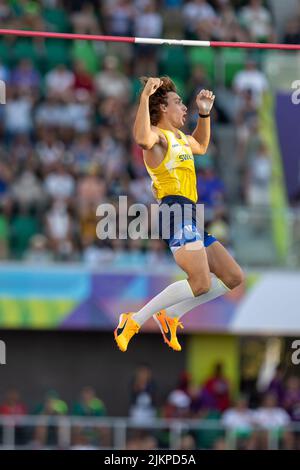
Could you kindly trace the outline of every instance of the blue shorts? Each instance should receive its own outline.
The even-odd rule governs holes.
[[[214,236],[204,231],[202,236],[197,226],[196,213],[196,204],[187,198],[180,196],[166,196],[161,200],[159,210],[159,236],[169,247],[173,253],[179,248],[189,243],[202,240],[205,247],[209,246],[217,240]],[[163,216],[163,206],[171,206],[175,204],[179,211],[175,214],[171,210],[168,216],[169,217]]]

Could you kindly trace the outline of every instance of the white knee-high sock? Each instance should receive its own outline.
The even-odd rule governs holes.
[[[139,312],[135,313],[132,317],[140,326],[152,316],[159,311],[166,308],[170,306],[189,299],[193,299],[194,295],[189,283],[187,280],[181,280],[171,284],[146,304]]]
[[[169,317],[176,318],[174,317],[180,318],[186,313],[194,308],[199,305],[205,303],[218,297],[230,291],[222,281],[215,276],[216,275],[211,274],[211,286],[210,290],[206,293],[188,300],[183,301],[171,306],[166,308],[166,313]]]

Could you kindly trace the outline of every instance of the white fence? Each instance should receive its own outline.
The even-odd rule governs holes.
[[[38,415],[40,416],[0,416],[0,450],[37,449],[93,449],[122,450],[127,448],[131,433],[145,433],[153,436],[163,432],[168,437],[166,445],[158,445],[156,449],[181,449],[181,439],[185,434],[201,433],[205,437],[211,436],[211,447],[198,447],[196,448],[214,448],[214,441],[222,439],[225,449],[237,449],[239,436],[236,432],[226,429],[219,420],[181,419],[165,419],[155,418],[142,423],[137,423],[128,418],[97,417],[53,416]],[[280,449],[283,435],[286,431],[295,436],[295,442],[300,436],[300,423],[292,425],[287,429],[263,431],[266,435],[266,448],[271,449]],[[97,442],[78,443],[73,437],[83,432],[87,432],[92,431],[97,438]],[[55,437],[54,442],[47,443],[50,431],[54,432]],[[37,435],[41,436],[41,431],[45,439],[44,443],[38,440]],[[253,432],[262,432],[262,430],[253,430]]]

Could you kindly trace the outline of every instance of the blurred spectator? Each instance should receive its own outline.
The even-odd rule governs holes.
[[[32,62],[28,59],[22,59],[16,68],[12,72],[10,77],[9,84],[13,86],[17,90],[21,93],[31,90],[33,91],[40,86],[40,79],[39,74],[36,69],[34,69]]]
[[[270,383],[267,388],[266,392],[269,392],[276,396],[278,404],[281,405],[283,404],[284,393],[285,389],[284,382],[284,369],[282,365],[278,365],[276,368],[274,375]]]
[[[27,134],[31,132],[33,127],[32,112],[33,101],[32,97],[28,91],[24,92],[20,92],[15,89],[7,89],[7,102],[4,109],[4,118],[5,128],[7,132],[8,137],[15,137],[19,133],[25,133]]]
[[[277,400],[275,395],[271,393],[268,393],[263,397],[261,405],[255,412],[255,422],[259,429],[271,431],[277,439],[283,439],[285,449],[291,449],[293,445],[293,437],[288,430],[288,427],[290,423],[290,418],[285,409],[278,406]],[[268,448],[267,433],[260,432],[259,438],[261,442],[260,446],[263,448]]]
[[[43,402],[37,405],[36,409],[34,410],[35,414],[42,415],[66,415],[68,411],[68,407],[67,403],[60,398],[59,394],[56,390],[50,389],[45,395]]]
[[[257,130],[258,125],[257,112],[257,104],[254,99],[253,93],[251,89],[247,89],[240,92],[240,98],[238,103],[238,107],[236,117],[236,124],[237,146],[236,152],[237,162],[245,168],[245,162],[247,150],[250,140],[253,135]]]
[[[287,379],[285,386],[283,398],[283,403],[282,401],[284,407],[287,411],[293,421],[300,421],[300,380],[298,376],[292,376]]]
[[[144,8],[142,13],[141,13],[135,17],[134,34],[137,37],[146,37],[157,38],[161,37],[163,24],[162,17],[157,8],[154,0],[148,0]]]
[[[273,428],[277,429],[281,427],[287,426],[290,422],[289,414],[282,408],[277,406],[277,400],[274,394],[269,392],[263,397],[261,407],[258,408],[255,413],[255,421],[257,425],[263,428]]]
[[[63,164],[57,164],[55,168],[47,175],[44,182],[44,186],[47,193],[50,197],[62,200],[69,200],[72,196],[75,191],[75,182],[74,178],[67,170]]]
[[[266,92],[268,88],[268,83],[266,77],[263,72],[259,70],[255,61],[248,59],[245,66],[245,69],[237,73],[234,79],[234,83],[233,83],[235,91],[239,94],[241,94],[246,91],[251,91],[254,101],[257,107],[261,104],[262,99],[264,92]]]
[[[73,227],[72,224],[72,220],[65,202],[55,199],[50,209],[46,214],[46,234],[49,240],[50,245],[59,260],[65,258],[67,259],[72,258],[74,246],[73,247],[72,232]]]
[[[48,94],[54,94],[57,96],[63,96],[66,92],[70,91],[74,83],[74,75],[72,71],[67,69],[66,64],[60,64],[48,72],[45,77],[45,81]]]
[[[197,182],[198,198],[199,202],[206,205],[207,209],[216,207],[223,204],[224,200],[224,185],[222,181],[215,173],[213,168],[208,166],[208,167],[204,169],[200,169],[197,173]]]
[[[155,399],[155,383],[152,377],[152,369],[147,365],[142,363],[136,370],[131,386],[131,401],[129,413],[130,418],[135,422],[141,424],[148,422],[156,416]]]
[[[228,379],[224,376],[223,367],[223,363],[217,363],[214,368],[212,376],[208,378],[203,387],[204,389],[211,397],[215,402],[215,408],[221,412],[225,410],[229,407],[230,401],[230,390],[229,383]]]
[[[186,435],[182,436],[178,445],[178,450],[186,450],[191,451],[189,450],[194,450],[197,448],[195,439],[192,434],[184,434]]]
[[[211,5],[205,0],[191,0],[187,2],[183,9],[183,16],[184,18],[186,31],[188,36],[192,36],[196,34],[199,24],[205,24],[208,29],[212,27],[216,19],[216,13]]]
[[[64,150],[64,146],[62,142],[58,140],[56,140],[56,136],[53,130],[49,129],[45,129],[45,132],[43,132],[42,140],[37,142],[36,147],[36,151],[38,156],[40,160],[43,165],[48,166],[61,160],[63,156]]]
[[[49,93],[46,98],[46,99],[37,104],[35,111],[35,122],[38,127],[42,129],[43,139],[48,141],[48,133],[50,134],[50,138],[53,142],[55,135],[53,132],[53,128],[56,128],[57,125],[65,124],[65,109],[63,104],[59,97],[53,93]],[[39,144],[37,144],[38,149]]]
[[[24,255],[24,260],[28,262],[33,263],[39,264],[48,263],[54,260],[53,253],[49,248],[48,241],[45,236],[41,234],[37,234],[30,239],[29,246],[27,250]]]
[[[269,206],[270,202],[270,188],[272,173],[272,164],[270,155],[269,155],[267,147],[262,143],[261,143],[258,150],[256,154],[252,155],[252,160],[249,167],[247,179],[247,199],[248,203],[252,206]]]
[[[250,39],[256,42],[271,42],[274,38],[273,34],[272,19],[270,12],[262,5],[262,0],[250,0],[248,5],[242,8],[239,16],[242,26],[247,29],[250,35]]]
[[[222,418],[222,422],[227,430],[231,432],[239,442],[238,443],[238,448],[249,449],[254,445],[254,443],[251,438],[254,436],[254,412],[249,407],[248,401],[246,397],[241,396],[237,400],[233,408],[229,408],[223,413]]]
[[[96,17],[94,7],[92,3],[85,1],[87,2],[83,2],[80,10],[75,12],[71,16],[71,22],[75,33],[80,34],[99,34],[100,31],[99,24]]]
[[[219,8],[218,11],[220,19],[220,23],[218,24],[218,28],[215,28],[214,33],[215,37],[220,40],[229,41],[236,41],[240,42],[247,41],[248,36],[245,30],[240,26],[236,12],[233,7],[232,2],[225,0],[218,0],[217,3]]]
[[[283,42],[287,44],[300,44],[300,22],[299,18],[291,18],[286,24],[283,38]]]
[[[213,218],[209,223],[206,228],[209,233],[213,233],[214,235],[219,241],[221,243],[225,246],[228,247],[230,240],[230,228],[226,215],[223,210],[222,208],[218,208],[215,212]]]
[[[88,91],[84,89],[80,89],[75,92],[74,96],[71,94],[65,96],[66,106],[64,112],[64,125],[69,128],[72,128],[76,131],[82,135],[90,131],[91,127],[91,97]],[[89,145],[91,144],[89,141]]]
[[[81,391],[80,396],[80,400],[74,404],[73,411],[74,416],[106,416],[106,411],[105,406],[102,400],[98,398],[95,391],[93,387],[85,386]]]
[[[166,404],[164,408],[164,417],[167,418],[188,418],[190,415],[190,408],[192,401],[190,394],[190,384],[191,378],[189,374],[184,371],[180,376],[177,386],[174,390],[169,393]]]
[[[4,401],[0,405],[0,415],[10,417],[13,422],[15,426],[14,430],[15,436],[15,441],[16,445],[22,445],[26,442],[27,434],[26,429],[21,424],[21,417],[26,415],[28,412],[26,405],[23,402],[21,398],[20,393],[17,389],[11,389],[7,391]]]
[[[210,88],[210,84],[206,73],[203,67],[199,64],[200,65],[197,65],[193,68],[191,76],[187,85],[187,91],[186,89],[187,96],[187,100],[190,104],[190,102],[194,102],[198,93],[203,89],[208,89]]]
[[[21,205],[28,206],[41,206],[46,200],[46,195],[40,182],[38,178],[35,173],[28,168],[16,178],[14,182],[11,186],[11,194],[16,202]]]
[[[157,38],[162,37],[163,25],[163,19],[161,13],[158,11],[155,0],[149,0],[146,4],[142,12],[136,16],[134,26],[134,35],[137,37],[144,37]],[[157,73],[157,57],[160,49],[155,45],[137,44],[135,50],[138,67],[137,74],[153,76]]]
[[[82,176],[79,181],[77,187],[77,196],[79,205],[83,208],[88,207],[92,207],[96,208],[103,200],[106,193],[106,184],[103,178],[94,173],[96,171],[91,170],[89,174]]]
[[[15,258],[21,258],[29,246],[30,240],[33,236],[40,232],[40,226],[38,218],[37,218],[35,209],[28,207],[24,205],[20,205],[16,210],[12,220],[10,228],[11,238],[11,249],[14,254]]]
[[[174,389],[168,397],[164,412],[164,418],[188,418],[190,414],[190,409],[191,399],[184,390]]]
[[[126,0],[116,0],[114,3],[108,2],[107,3],[104,10],[105,17],[106,33],[111,35],[122,36],[128,36],[132,35],[133,29],[134,20],[136,12],[133,2]]]
[[[74,79],[73,86],[74,90],[78,91],[79,90],[87,90],[91,94],[94,90],[94,86],[93,79],[91,75],[88,71],[84,62],[79,60],[77,60],[74,65]]]
[[[98,73],[95,78],[95,85],[99,96],[105,98],[112,97],[121,100],[123,104],[128,103],[131,98],[130,93],[131,89],[129,80],[118,68],[119,66],[117,57],[113,56],[106,56],[103,66],[103,70]]]
[[[5,24],[6,21],[10,19],[12,13],[11,6],[12,5],[7,4],[6,0],[1,0],[0,5],[0,20],[1,24]]]
[[[14,139],[11,146],[11,154],[12,160],[16,160],[16,165],[21,165],[21,163],[26,162],[29,164],[32,159],[34,146],[30,140],[30,137],[26,133],[24,134],[18,134]]]
[[[35,429],[34,428],[33,441],[34,445],[38,447],[50,446],[54,446],[58,444],[58,435],[60,431],[59,426],[51,423],[51,416],[61,416],[66,415],[68,411],[68,407],[66,403],[60,398],[58,393],[54,390],[49,390],[46,394],[43,402],[37,406],[35,410],[35,414],[44,416],[48,416],[48,419],[41,419],[41,424],[37,425]]]
[[[8,416],[13,415],[17,415],[21,416],[27,414],[27,409],[26,405],[22,402],[21,398],[20,393],[17,389],[11,389],[7,391],[4,401],[0,404],[0,415]]]
[[[137,433],[128,439],[126,443],[126,450],[154,450],[158,448],[158,443],[156,439],[153,435],[144,432],[142,433]]]

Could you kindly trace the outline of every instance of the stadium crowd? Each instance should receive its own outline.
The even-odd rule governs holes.
[[[193,429],[186,428],[176,446],[182,449],[227,449],[229,444],[228,436],[234,440],[234,447],[242,449],[260,449],[269,448],[269,434],[278,439],[280,448],[287,449],[300,448],[300,433],[290,427],[294,424],[300,424],[300,378],[294,375],[286,376],[280,365],[276,370],[272,379],[259,393],[243,394],[234,399],[232,385],[224,372],[222,364],[218,363],[206,381],[199,386],[194,385],[189,374],[185,372],[181,373],[176,387],[167,394],[161,403],[158,399],[158,386],[151,368],[146,364],[139,364],[129,385],[129,393],[130,401],[127,416],[135,427],[127,432],[127,449],[143,449],[168,448],[170,444],[168,431],[160,429],[149,430],[155,418],[178,419],[183,423],[188,419],[192,419],[196,425]],[[21,446],[48,447],[58,446],[59,426],[51,424],[51,416],[94,417],[109,417],[109,411],[92,386],[84,386],[80,393],[78,400],[70,405],[62,398],[56,390],[48,390],[43,400],[30,408],[23,402],[19,391],[15,389],[8,390],[0,403],[0,417],[12,417],[16,426],[16,444]],[[92,425],[87,426],[77,423],[72,426],[72,448],[86,448],[111,445],[112,436],[107,425],[97,428]],[[19,418],[28,414],[48,416],[47,421],[43,420],[35,427],[24,428]],[[203,421],[216,425],[206,428],[200,427]]]
[[[217,100],[212,119],[212,141],[205,158],[196,158],[199,200],[206,203],[208,229],[230,248],[230,222],[227,217],[231,191],[224,183],[220,169],[220,145],[215,139],[215,132],[220,124],[236,128],[235,158],[237,175],[240,179],[239,201],[252,205],[267,205],[271,172],[270,154],[257,137],[258,110],[263,94],[268,88],[267,78],[259,68],[260,58],[245,57],[225,74],[226,94],[218,93],[218,81],[213,68],[214,58],[205,56],[203,51],[180,48],[171,49],[140,45],[33,39],[2,36],[0,40],[0,79],[6,83],[6,104],[0,107],[0,259],[14,259],[34,262],[79,261],[94,265],[101,263],[128,263],[128,252],[139,264],[153,261],[153,256],[168,261],[164,245],[156,240],[98,240],[95,228],[99,219],[96,215],[97,206],[105,201],[117,205],[118,196],[127,195],[130,202],[149,204],[153,201],[149,180],[143,165],[141,150],[133,143],[131,131],[139,88],[138,76],[149,74],[168,74],[174,79],[190,111],[186,131],[191,131],[196,122],[195,95],[203,87],[216,89]],[[40,1],[0,1],[0,27],[58,31],[94,34],[131,35],[155,37],[166,36],[207,39],[272,41],[275,37],[271,11],[259,0],[245,2],[220,0],[210,1],[155,0],[74,1],[44,0]],[[283,40],[287,42],[299,42],[299,16],[295,15],[287,24]]]

